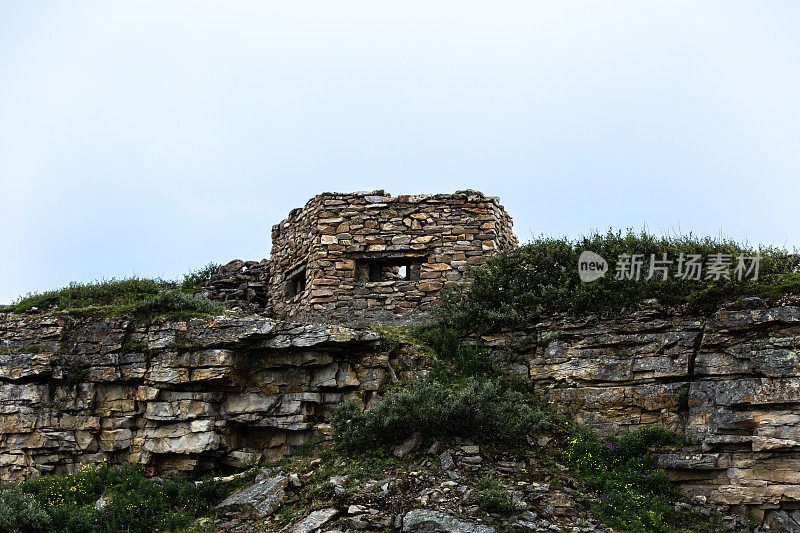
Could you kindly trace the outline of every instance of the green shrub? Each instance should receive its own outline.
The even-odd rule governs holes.
[[[610,231],[605,234],[595,234],[573,241],[563,238],[539,238],[512,251],[495,256],[473,271],[473,282],[468,285],[449,288],[443,291],[440,298],[439,316],[444,326],[462,330],[489,330],[507,326],[516,326],[533,321],[545,313],[564,312],[575,314],[612,312],[635,307],[645,299],[654,298],[664,305],[687,305],[694,311],[706,313],[712,311],[723,301],[748,296],[774,297],[789,293],[800,293],[800,273],[794,271],[798,259],[785,250],[774,248],[753,249],[728,240],[699,239],[695,237],[659,238],[646,234],[614,232]],[[761,255],[758,280],[693,281],[674,278],[675,265],[666,281],[657,276],[650,280],[614,279],[617,259],[620,254],[642,254],[646,265],[652,253],[659,259],[664,252],[674,261],[680,253],[707,256],[714,254],[730,254],[735,262],[738,255],[753,256],[758,251]],[[585,249],[599,254],[610,263],[606,276],[591,283],[581,283],[578,274],[578,258]]]
[[[33,495],[24,493],[14,486],[10,488],[0,489],[0,532],[9,533],[24,533],[47,530],[51,523],[51,519]]]
[[[675,511],[672,501],[678,494],[677,489],[670,483],[664,471],[653,467],[650,454],[653,446],[680,446],[686,444],[685,438],[660,426],[644,426],[617,438],[602,440],[586,432],[579,431],[569,440],[567,449],[564,453],[565,460],[582,480],[585,488],[599,494],[594,504],[595,513],[606,520],[608,525],[631,531],[671,532],[684,525],[685,513]]]
[[[92,306],[123,305],[132,303],[152,295],[156,295],[163,290],[175,288],[176,283],[157,279],[144,279],[136,277],[119,280],[113,279],[83,284],[74,282],[63,288],[57,290],[40,293],[30,293],[14,302],[7,310],[19,313],[30,310],[35,307],[41,310],[52,307],[57,310],[65,310]]]
[[[415,331],[415,339],[432,349],[442,363],[449,363],[451,367],[445,368],[441,364],[435,369],[437,378],[441,381],[447,381],[457,378],[475,376],[495,376],[499,374],[496,362],[492,358],[492,353],[482,346],[465,343],[463,337],[454,329],[444,329],[438,326],[421,327]]]
[[[432,379],[420,378],[405,388],[392,391],[372,408],[363,412],[356,402],[346,402],[333,410],[332,417],[335,444],[344,452],[356,453],[376,448],[394,446],[418,430],[425,439],[448,439],[456,437],[467,437],[477,441],[517,445],[525,442],[525,435],[532,431],[557,428],[557,421],[549,412],[532,406],[524,394],[505,385],[501,378],[489,379],[466,378],[462,382],[448,386]]]
[[[689,388],[681,388],[675,395],[675,402],[677,406],[679,412],[689,412]]]
[[[218,313],[223,310],[223,305],[200,296],[174,289],[170,289],[147,298],[131,306],[127,311],[138,317],[151,317],[163,314],[176,314],[196,313],[207,314]]]
[[[687,438],[683,435],[679,434],[660,425],[653,424],[638,427],[613,440],[614,448],[617,455],[623,457],[641,458],[649,457],[649,452],[653,447],[666,446],[684,446],[688,444]]]
[[[197,485],[179,474],[163,481],[151,479],[144,466],[131,464],[112,466],[103,464],[99,466],[86,466],[75,474],[46,476],[17,483],[13,489],[36,503],[46,514],[44,515],[51,524],[49,531],[68,533],[102,531],[107,533],[122,531],[138,532],[169,531],[187,527],[195,518],[209,513],[213,506],[225,497],[231,489],[226,484],[207,478]],[[102,496],[109,501],[102,510],[95,509],[95,502]]]
[[[478,480],[476,487],[476,497],[479,508],[487,512],[504,514],[514,512],[516,509],[513,499],[506,488],[496,479],[490,476],[485,476]]]
[[[220,265],[212,262],[195,271],[190,272],[184,276],[182,281],[180,283],[180,288],[185,291],[194,292],[209,284],[213,276],[219,271]]]

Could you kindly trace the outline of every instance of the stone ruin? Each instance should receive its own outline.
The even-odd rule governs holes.
[[[251,458],[276,459],[310,440],[330,434],[330,409],[348,399],[370,408],[392,382],[408,381],[431,369],[424,354],[410,347],[398,347],[373,331],[297,321],[382,322],[418,320],[445,285],[464,282],[468,266],[481,264],[488,256],[516,246],[510,219],[496,199],[470,190],[450,195],[392,196],[380,192],[318,195],[274,228],[271,261],[229,263],[213,272],[202,294],[258,316],[217,316],[141,324],[124,317],[0,313],[0,481],[76,469],[82,464],[103,460],[140,462],[160,473],[234,467]],[[773,531],[798,531],[800,513],[800,306],[788,301],[772,307],[720,309],[710,317],[650,305],[612,318],[551,316],[519,330],[480,337],[505,372],[529,383],[558,411],[604,435],[655,422],[691,436],[690,447],[657,450],[653,457],[687,497],[770,525]],[[501,358],[512,350],[521,356],[507,362]],[[277,322],[263,315],[291,318],[294,322]]]
[[[253,261],[243,261],[238,259],[217,267],[202,286],[200,293],[203,297],[223,303],[226,308],[252,314],[269,313],[268,300],[269,260],[264,258],[261,262]]]
[[[411,323],[424,320],[428,308],[437,298],[442,288],[465,281],[469,267],[482,264],[488,256],[512,249],[518,244],[512,229],[512,220],[496,197],[490,197],[476,191],[466,190],[450,194],[401,195],[396,197],[381,191],[352,193],[323,193],[314,197],[302,208],[292,210],[287,218],[272,228],[272,246],[268,296],[271,310],[278,318],[298,321],[348,323],[380,322],[385,323]]]

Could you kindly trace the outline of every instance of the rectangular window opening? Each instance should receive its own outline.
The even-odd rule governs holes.
[[[306,270],[304,268],[299,271],[288,278],[285,285],[285,289],[286,299],[291,299],[304,291],[306,287]]]
[[[394,259],[363,259],[358,262],[358,269],[362,280],[370,282],[403,281],[418,281],[419,279],[421,260],[415,260],[407,258],[398,258]]]

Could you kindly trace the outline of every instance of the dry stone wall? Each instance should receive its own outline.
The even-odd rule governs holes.
[[[49,472],[70,472],[83,462],[103,460],[142,462],[159,471],[196,470],[237,464],[254,454],[273,459],[326,430],[330,407],[350,398],[368,405],[388,376],[389,358],[377,333],[334,326],[297,325],[259,318],[213,317],[141,326],[122,318],[76,319],[65,317],[21,317],[0,313],[0,479],[12,479]]]
[[[484,342],[507,354],[510,346],[523,357],[505,363],[507,371],[531,379],[555,407],[604,434],[616,434],[642,424],[659,423],[685,433],[695,443],[679,453],[662,453],[657,460],[689,496],[764,521],[779,531],[800,531],[800,409],[800,307],[787,305],[773,308],[721,310],[708,319],[669,313],[653,307],[628,316],[599,320],[551,319],[523,331],[484,337]]]
[[[460,191],[453,194],[391,196],[383,191],[353,194],[323,193],[313,198],[301,209],[294,209],[285,220],[272,228],[270,295],[272,308],[278,317],[306,321],[403,323],[421,320],[425,312],[444,286],[463,281],[468,265],[479,265],[489,256],[516,246],[517,241],[512,231],[512,221],[497,199],[475,191]]]
[[[209,280],[204,283],[200,289],[200,294],[206,298],[223,303],[227,309],[238,310],[253,314],[258,313],[267,315],[271,314],[268,292],[269,278],[269,260],[265,259],[258,261],[245,261],[236,259],[216,268]]]

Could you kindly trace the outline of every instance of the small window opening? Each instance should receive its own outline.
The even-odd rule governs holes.
[[[370,282],[399,281],[411,281],[419,279],[419,263],[406,259],[402,259],[382,260],[362,260],[360,269],[362,278]]]
[[[301,269],[301,270],[287,279],[285,287],[286,298],[289,299],[293,298],[304,291],[306,287],[306,273],[305,269]]]

